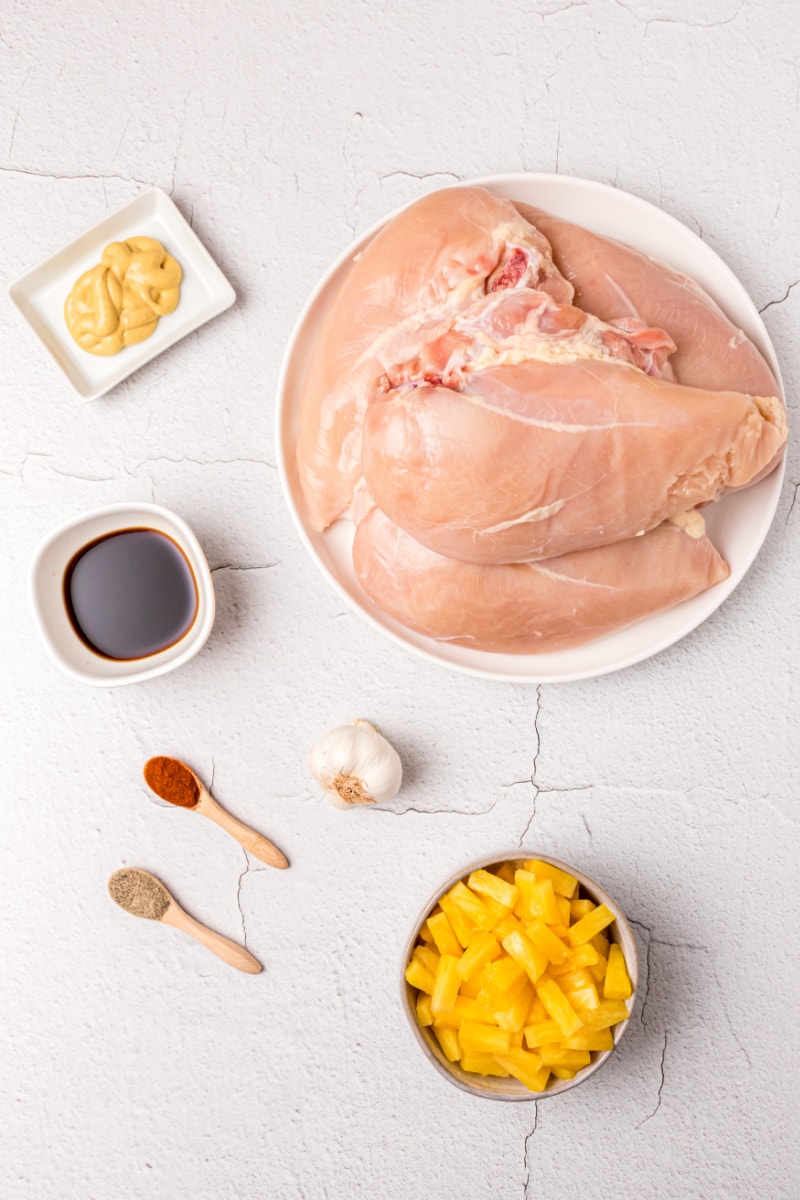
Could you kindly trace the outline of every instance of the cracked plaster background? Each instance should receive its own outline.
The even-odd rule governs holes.
[[[712,621],[670,651],[617,677],[541,690],[462,679],[411,658],[345,610],[304,554],[282,503],[274,462],[273,397],[283,344],[308,291],[342,246],[386,211],[432,188],[493,171],[557,170],[627,187],[687,222],[732,264],[761,308],[781,360],[792,414],[799,376],[798,113],[800,106],[800,18],[791,0],[652,0],[476,4],[154,3],[129,8],[0,0],[0,272],[4,284],[152,183],[168,189],[238,290],[238,304],[93,405],[80,405],[6,301],[0,308],[4,414],[1,450],[3,730],[7,766],[2,894],[3,1109],[0,1195],[46,1200],[294,1198],[459,1200],[465,1197],[793,1198],[800,1194],[795,1145],[797,796],[797,451],[774,528],[750,575]],[[621,1048],[594,1082],[562,1099],[509,1107],[481,1102],[448,1088],[419,1056],[398,1007],[399,953],[418,909],[442,878],[472,857],[519,844],[574,861],[605,884],[633,918],[640,947],[643,1001]],[[191,521],[214,569],[219,619],[205,652],[179,672],[141,687],[98,692],[67,681],[46,659],[27,612],[26,571],[35,542],[67,515],[121,499],[156,499]],[[305,753],[320,731],[358,714],[374,719],[403,753],[407,784],[391,809],[343,816],[322,802],[305,770]],[[156,870],[193,914],[246,944],[266,965],[259,979],[238,976],[176,932],[127,919],[106,900],[105,878],[125,862]],[[294,866],[285,875],[260,867],[209,823],[151,802],[139,777],[145,758],[163,752],[185,756],[214,786],[217,798],[282,844]]]

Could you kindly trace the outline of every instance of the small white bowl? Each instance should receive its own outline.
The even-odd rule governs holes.
[[[154,357],[232,305],[236,299],[233,288],[168,195],[160,189],[152,187],[9,285],[8,296],[39,338],[83,400],[93,400],[100,397]],[[160,319],[154,333],[145,341],[122,349],[118,354],[109,357],[95,356],[81,349],[70,336],[64,318],[64,303],[76,280],[99,261],[103,250],[108,243],[137,235],[157,238],[178,262],[183,272],[180,300],[175,311]]]
[[[562,870],[576,878],[583,894],[597,904],[604,904],[614,913],[615,921],[605,931],[606,935],[621,947],[632,986],[632,996],[627,1000],[628,1018],[611,1028],[616,1049],[627,1027],[636,1002],[638,979],[638,953],[632,930],[619,904],[598,884],[579,870],[556,859],[530,851],[518,849],[504,854],[495,854],[472,863],[450,877],[427,902],[414,926],[406,946],[401,969],[401,999],[405,1013],[417,1042],[433,1066],[451,1083],[473,1096],[505,1101],[533,1101],[561,1094],[579,1085],[596,1073],[614,1051],[594,1052],[590,1063],[569,1080],[551,1078],[544,1092],[534,1093],[513,1077],[484,1076],[463,1070],[457,1062],[449,1063],[429,1028],[421,1028],[417,1021],[415,1007],[417,991],[405,981],[405,973],[421,927],[442,896],[459,880],[465,880],[473,870],[495,868],[509,862],[520,867],[526,859],[536,858]]]
[[[201,546],[189,526],[176,514],[156,504],[124,502],[110,505],[70,519],[48,535],[35,552],[30,571],[31,600],[35,619],[46,648],[61,669],[79,681],[94,686],[109,687],[140,682],[166,673],[186,663],[198,653],[209,637],[215,619],[215,596],[210,570]],[[108,659],[91,650],[76,632],[68,615],[64,593],[65,572],[74,555],[84,546],[104,536],[129,528],[148,528],[167,535],[180,547],[187,559],[197,586],[198,604],[194,621],[188,631],[172,646],[147,657],[128,661]]]

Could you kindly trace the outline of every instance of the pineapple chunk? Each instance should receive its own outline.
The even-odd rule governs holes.
[[[515,872],[515,883],[518,893],[518,897],[514,907],[515,914],[522,920],[531,920],[534,914],[532,907],[532,890],[536,881],[534,876],[530,872],[520,869]]]
[[[463,981],[460,986],[459,993],[462,997],[469,998],[477,998],[483,986],[483,981],[479,972],[470,979]]]
[[[521,1049],[511,1050],[506,1054],[494,1056],[496,1061],[530,1090],[534,1092],[544,1091],[550,1073],[549,1069],[543,1067],[540,1059],[537,1055]]]
[[[524,863],[524,868],[534,874],[537,880],[551,879],[555,892],[568,898],[572,897],[577,885],[577,880],[569,874],[550,864],[537,860],[529,860]]]
[[[516,902],[518,895],[518,889],[513,885],[506,882],[495,875],[485,870],[476,870],[468,877],[468,886],[482,897],[488,897],[494,900],[505,908],[511,910]]]
[[[453,956],[447,955],[442,955],[437,966],[431,998],[431,1007],[433,1014],[450,1012],[455,1003],[461,978],[457,970],[459,960]]]
[[[443,896],[438,903],[445,914],[462,948],[467,949],[475,925],[453,901],[449,896]]]
[[[493,1055],[464,1051],[461,1060],[461,1066],[466,1071],[486,1075],[502,1077],[508,1077],[509,1071],[498,1063]]]
[[[487,931],[495,924],[496,916],[485,903],[460,880],[452,887],[447,895],[476,926]]]
[[[434,940],[429,927],[430,917],[423,924],[419,932],[419,938],[424,942],[428,944],[432,944]]]
[[[632,995],[632,986],[628,974],[623,953],[621,947],[615,943],[610,946],[608,961],[608,966],[605,977],[603,992],[604,998],[608,1000],[626,1000]]]
[[[584,898],[573,898],[570,903],[571,922],[576,923],[593,910],[596,906],[591,900]]]
[[[573,945],[577,946],[589,941],[600,932],[614,921],[614,915],[605,904],[601,904],[571,927],[569,931],[569,936]]]
[[[417,960],[408,963],[405,973],[405,978],[409,985],[423,992],[432,994],[434,987],[434,975]]]
[[[498,1054],[507,1052],[510,1048],[510,1041],[509,1032],[492,1025],[469,1021],[464,1021],[458,1032],[459,1041],[463,1051],[467,1051],[488,1054]]]
[[[579,1011],[585,1028],[594,1030],[611,1027],[622,1021],[627,1020],[629,1015],[627,1007],[624,1001],[610,1000],[604,1000],[599,1002],[596,1008],[591,1010],[585,1009]]]
[[[559,1067],[551,1068],[551,1073],[558,1079],[563,1081],[572,1080],[575,1076],[576,1072],[577,1071]]]
[[[412,961],[418,961],[428,970],[435,974],[439,962],[440,956],[433,948],[423,945],[418,945],[414,950],[412,954]]]
[[[479,930],[474,933],[466,950],[460,960],[458,966],[459,975],[464,979],[469,979],[488,963],[494,960],[500,956],[501,950],[493,933]]]
[[[561,1041],[561,1047],[566,1050],[599,1051],[610,1050],[614,1048],[614,1041],[610,1029],[597,1030],[580,1032],[572,1037]]]
[[[607,969],[607,964],[608,960],[602,955],[600,955],[596,964],[589,967],[589,970],[596,983],[603,984]]]
[[[452,1008],[449,1012],[437,1013],[432,1010],[433,1023],[438,1027],[460,1028],[465,1020],[488,1022],[492,1021],[492,1014],[485,1004],[475,999],[458,995]]]
[[[462,1052],[458,1037],[456,1030],[448,1027],[440,1028],[434,1027],[433,1031],[446,1058],[451,1062],[457,1061],[461,1058]]]
[[[566,897],[560,896],[556,896],[556,903],[559,914],[559,918],[557,922],[553,922],[553,924],[559,924],[565,928],[569,928],[571,917],[570,902]]]
[[[526,977],[525,969],[509,957],[499,959],[483,968],[484,989],[489,993],[495,1003],[495,1007],[500,1007],[509,1002],[524,988]]]
[[[556,964],[564,963],[569,955],[569,947],[540,919],[530,923],[526,927],[526,932],[531,941],[545,957],[547,961]]]
[[[500,940],[512,932],[524,933],[524,926],[518,918],[510,913],[497,920],[491,932]]]
[[[510,862],[505,862],[496,869],[495,873],[497,877],[512,885],[515,885],[515,866]]]
[[[530,984],[526,983],[523,989],[505,1008],[495,1009],[492,1013],[492,1018],[499,1027],[512,1033],[520,1032],[524,1025],[533,995],[533,990]]]
[[[462,948],[445,913],[441,912],[430,918],[426,922],[433,941],[440,954],[445,954],[460,957]]]
[[[545,971],[547,964],[546,958],[527,936],[513,931],[502,940],[503,947],[513,960],[520,965],[534,984]]]
[[[583,1023],[570,1002],[556,982],[551,978],[544,976],[537,982],[536,986],[538,995],[552,1019],[558,1024],[564,1037],[568,1037],[577,1033]]]
[[[561,964],[554,965],[551,969],[551,974],[555,977],[578,968],[593,967],[599,960],[599,955],[592,945],[587,943],[581,946],[569,950],[566,960]]]
[[[419,995],[416,1005],[416,1014],[418,1023],[422,1027],[430,1026],[433,1022],[433,1018],[430,1003],[430,996],[423,993]]]
[[[542,1064],[551,1068],[563,1067],[572,1070],[578,1070],[590,1063],[591,1059],[589,1051],[568,1050],[555,1047],[543,1047],[539,1052]]]
[[[527,1014],[526,1025],[535,1024],[543,1021],[547,1019],[547,1012],[538,995],[534,999]]]
[[[610,942],[607,936],[603,932],[590,939],[590,943],[601,957],[608,957],[610,946]]]
[[[560,1043],[563,1039],[562,1031],[554,1020],[550,1019],[527,1025],[524,1030],[525,1043],[530,1049]]]

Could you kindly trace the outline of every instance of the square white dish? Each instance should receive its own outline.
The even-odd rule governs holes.
[[[150,188],[9,285],[8,297],[40,339],[80,397],[85,400],[97,399],[167,348],[231,306],[236,299],[234,289],[168,195],[159,188]],[[153,335],[144,342],[125,347],[115,356],[99,357],[82,350],[71,338],[64,319],[64,303],[76,280],[99,261],[106,244],[139,235],[156,238],[180,264],[183,274],[179,307],[161,319]]]

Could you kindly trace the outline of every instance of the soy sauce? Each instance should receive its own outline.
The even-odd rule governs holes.
[[[197,586],[189,563],[180,547],[167,535],[149,528],[131,528],[113,532],[81,548],[69,563],[64,578],[64,599],[70,619],[77,634],[92,651],[108,659],[126,661],[148,657],[175,644],[189,631],[196,618],[198,607]]]

